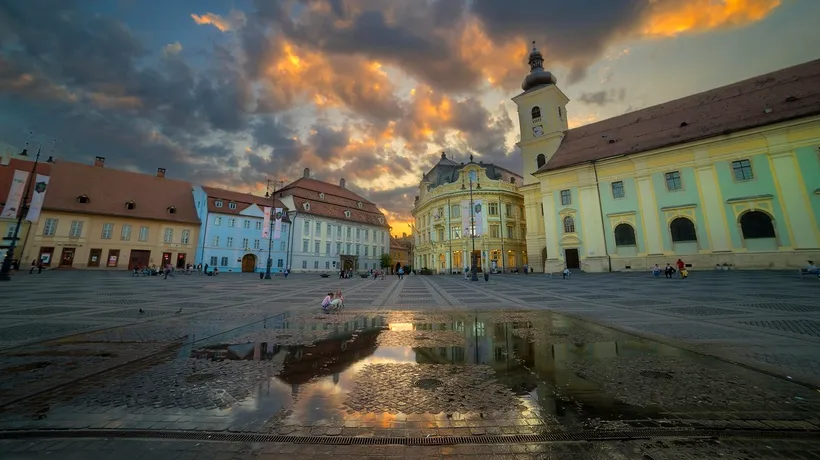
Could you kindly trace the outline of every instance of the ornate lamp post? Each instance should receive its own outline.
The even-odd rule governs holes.
[[[11,281],[10,273],[17,241],[19,236],[19,233],[25,213],[28,207],[30,185],[35,178],[37,167],[41,153],[42,142],[38,148],[33,165],[25,184],[24,190],[24,196],[19,207],[16,226],[9,245],[6,254],[0,267],[0,281]],[[23,150],[19,155],[26,157],[28,156],[28,149],[29,142],[27,141]],[[54,163],[53,156],[49,156],[47,163]],[[52,153],[54,144],[56,144],[56,140],[53,140]]]
[[[291,271],[291,259],[292,255],[293,241],[295,230],[295,221],[298,215],[298,210],[288,210],[287,213],[290,223],[289,235],[288,250],[286,270]]]
[[[264,279],[271,279],[272,257],[273,227],[274,229],[275,218],[269,219],[269,237],[268,254]],[[271,193],[271,182],[268,178],[267,183],[266,198],[270,198],[271,202],[271,211],[275,211],[275,194],[277,185],[282,186],[284,185],[284,181],[278,180],[273,182],[273,188]]]
[[[477,272],[477,263],[475,249],[475,208],[473,198],[473,183],[474,171],[471,171],[469,175],[470,210],[470,217],[471,221],[470,232],[472,245],[471,260],[471,281],[478,281]],[[471,154],[470,159],[470,163],[473,163],[473,157]]]

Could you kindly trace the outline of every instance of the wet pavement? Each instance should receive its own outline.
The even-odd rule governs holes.
[[[321,314],[314,303],[335,282],[300,276],[267,284],[239,275],[214,282],[191,276],[172,281],[100,277],[95,285],[80,288],[69,276],[57,279],[34,299],[18,287],[14,304],[0,306],[0,317],[13,319],[20,329],[46,331],[29,337],[9,325],[0,331],[0,458],[35,458],[51,451],[63,458],[89,458],[90,446],[114,458],[213,458],[374,457],[572,458],[633,459],[720,458],[820,458],[820,393],[811,383],[732,363],[703,353],[704,342],[693,339],[679,347],[675,336],[653,340],[558,312],[559,296],[595,296],[592,290],[576,290],[587,281],[578,276],[572,291],[559,291],[555,279],[518,276],[502,284],[473,284],[446,277],[410,277],[403,281],[344,280],[348,307],[339,314]],[[601,311],[632,313],[638,307],[651,319],[655,312],[637,295],[633,306],[617,310],[602,298]],[[553,299],[524,301],[536,279],[553,289]],[[455,301],[469,288],[476,308]],[[591,300],[562,303],[583,312]],[[621,287],[644,282],[628,277]]]

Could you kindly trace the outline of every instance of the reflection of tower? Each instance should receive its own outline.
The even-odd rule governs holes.
[[[338,373],[334,373],[333,376],[333,383],[336,385],[338,385],[340,378],[340,374]]]
[[[294,384],[291,385],[291,394],[293,398],[296,398],[298,396],[300,387],[299,385],[294,383]]]

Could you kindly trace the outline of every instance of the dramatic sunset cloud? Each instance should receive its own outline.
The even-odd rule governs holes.
[[[149,172],[164,166],[170,176],[243,191],[262,191],[268,178],[295,180],[309,167],[315,177],[335,183],[344,177],[348,187],[381,206],[397,233],[406,232],[421,175],[438,161],[443,150],[454,158],[474,157],[519,172],[517,115],[512,101],[528,71],[527,58],[534,40],[571,102],[567,109],[570,127],[596,122],[628,111],[817,57],[820,35],[807,18],[820,16],[820,4],[773,0],[589,0],[574,2],[559,0],[291,0],[285,1],[245,0],[219,10],[213,3],[199,11],[184,2],[146,0],[130,8],[95,3],[32,0],[0,4],[0,143],[18,147],[31,126],[61,140],[58,157],[87,162],[102,154],[113,167]],[[725,30],[766,40],[738,40],[725,60],[713,54],[727,45]],[[164,21],[161,28],[147,18],[159,15]],[[798,41],[790,31],[803,30]],[[136,14],[135,7],[153,14]],[[759,43],[772,45],[761,51]]]

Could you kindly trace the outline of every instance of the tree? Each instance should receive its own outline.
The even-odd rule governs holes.
[[[391,256],[387,253],[383,253],[380,257],[380,264],[381,268],[385,269],[391,266],[392,265],[392,261]]]

